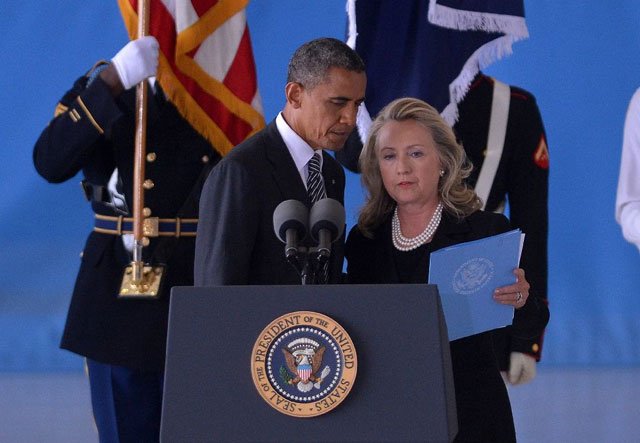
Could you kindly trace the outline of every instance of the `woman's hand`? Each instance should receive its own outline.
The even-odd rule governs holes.
[[[517,309],[523,307],[528,299],[530,286],[525,277],[524,269],[518,268],[513,271],[516,276],[516,283],[498,288],[494,292],[493,298],[499,303],[512,306]]]

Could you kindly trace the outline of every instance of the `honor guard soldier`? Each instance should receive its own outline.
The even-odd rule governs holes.
[[[503,213],[508,200],[508,215],[513,229],[519,228],[525,235],[525,247],[520,263],[532,288],[546,302],[547,294],[548,181],[549,171],[549,156],[543,123],[534,95],[520,88],[506,85],[479,72],[474,79],[466,96],[458,106],[459,116],[454,129],[475,169],[468,180],[485,204],[483,210]],[[539,333],[531,334],[530,323],[536,324],[524,310],[515,310],[513,326],[495,331],[494,342],[501,369],[506,372],[509,382],[513,384],[525,383],[535,377],[536,363],[541,358],[542,337]]]
[[[87,73],[79,78],[58,104],[54,118],[43,131],[34,148],[33,158],[37,172],[49,182],[60,183],[73,178],[81,170],[83,174],[82,188],[94,211],[94,228],[86,241],[60,347],[86,357],[90,383],[93,411],[101,442],[143,442],[159,440],[163,378],[170,289],[174,286],[193,285],[193,267],[199,196],[203,182],[211,168],[220,158],[209,143],[184,119],[167,99],[154,77],[158,63],[158,42],[151,36],[133,40],[121,49],[110,62],[99,62]],[[134,156],[135,110],[135,85],[146,79],[151,87],[148,101],[144,190],[144,263],[165,267],[162,285],[148,297],[140,298],[120,296],[124,269],[131,263]]]

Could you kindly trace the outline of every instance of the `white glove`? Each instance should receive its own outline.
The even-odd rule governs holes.
[[[517,385],[530,382],[536,375],[536,362],[535,358],[520,352],[511,352],[509,370],[507,374],[507,379],[510,384]]]
[[[147,36],[131,41],[126,45],[115,55],[111,61],[115,68],[125,90],[129,89],[147,78],[155,75],[158,67],[159,45],[155,37],[151,36]]]

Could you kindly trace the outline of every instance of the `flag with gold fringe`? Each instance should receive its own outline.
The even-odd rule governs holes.
[[[208,139],[223,156],[234,147],[265,126],[250,38],[245,12],[249,0],[150,0],[149,5],[149,34],[155,36],[160,46],[160,55],[157,79],[169,99],[198,132]],[[137,0],[117,0],[129,35],[133,39],[137,37]]]

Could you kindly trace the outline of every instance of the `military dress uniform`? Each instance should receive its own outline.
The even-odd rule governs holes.
[[[502,154],[486,203],[485,210],[501,212],[508,199],[509,217],[513,229],[518,228],[527,235],[520,265],[526,272],[526,277],[534,293],[547,301],[548,180],[549,157],[544,127],[534,95],[520,88],[511,86],[508,118]],[[475,186],[485,158],[494,85],[494,80],[480,73],[476,77],[463,101],[458,105],[459,117],[453,129],[475,168],[467,181],[471,186]],[[529,321],[516,309],[513,326],[494,334],[496,348],[502,369],[507,369],[509,352],[521,352],[540,359],[543,337],[539,333],[532,337],[528,330]]]
[[[59,103],[55,117],[40,135],[33,152],[34,164],[39,174],[50,182],[59,183],[71,179],[82,169],[84,177],[83,186],[95,213],[94,228],[86,242],[67,317],[61,347],[83,356],[110,372],[112,364],[152,378],[155,392],[147,404],[131,405],[136,415],[124,418],[130,423],[139,420],[150,420],[153,424],[145,436],[120,430],[120,441],[156,441],[159,424],[170,290],[172,286],[192,285],[195,241],[200,190],[209,170],[220,158],[209,143],[190,126],[165,97],[158,85],[148,98],[147,148],[144,183],[144,217],[159,229],[150,232],[148,246],[142,250],[145,263],[166,265],[163,285],[156,299],[135,300],[118,298],[124,270],[131,262],[131,252],[124,244],[122,235],[132,230],[129,209],[133,209],[133,175],[135,119],[135,87],[114,98],[107,84],[91,71],[76,81]],[[109,182],[117,168],[117,188],[124,196],[124,201],[116,202],[110,197]],[[100,387],[94,385],[89,365],[95,416],[97,404],[107,402],[99,393]],[[138,390],[135,380],[127,389]]]

